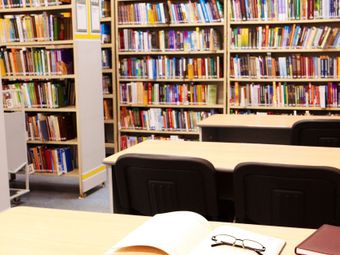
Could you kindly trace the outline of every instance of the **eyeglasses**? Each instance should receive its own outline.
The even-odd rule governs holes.
[[[215,242],[216,243],[211,244],[211,247],[214,247],[222,245],[228,245],[248,249],[253,251],[260,255],[264,255],[261,253],[264,252],[266,248],[263,245],[256,241],[247,239],[239,239],[233,236],[226,234],[219,234],[211,237],[211,240]]]

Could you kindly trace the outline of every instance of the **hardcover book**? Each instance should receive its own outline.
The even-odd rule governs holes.
[[[306,239],[298,245],[295,249],[295,253],[299,255],[334,255],[339,254],[340,250],[340,227],[326,224],[324,224]]]

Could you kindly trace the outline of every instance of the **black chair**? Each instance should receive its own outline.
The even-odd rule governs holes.
[[[292,126],[291,133],[291,144],[294,145],[319,146],[332,147],[340,147],[340,120],[324,119],[325,120],[319,119],[313,120],[302,120],[298,121]]]
[[[303,166],[275,164],[270,164],[249,162],[239,164],[235,167],[234,174],[235,217],[237,222],[297,227],[318,228],[324,223],[340,225],[340,170],[331,167]]]
[[[116,162],[113,173],[114,188],[115,212],[130,214],[145,215],[151,216],[157,213],[167,212],[177,210],[187,210],[196,212],[211,220],[218,220],[218,215],[217,196],[215,180],[215,170],[213,165],[208,161],[200,158],[139,154],[126,154],[119,157]]]

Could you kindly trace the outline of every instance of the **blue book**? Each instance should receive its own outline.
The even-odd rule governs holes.
[[[72,159],[72,152],[70,147],[63,147],[65,148],[61,148],[62,152],[63,162],[65,173],[68,172],[72,171],[74,169]]]
[[[205,0],[200,0],[200,4],[203,14],[205,21],[205,22],[209,23],[209,18],[206,8],[205,4]]]

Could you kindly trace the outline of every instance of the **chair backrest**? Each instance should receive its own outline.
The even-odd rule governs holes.
[[[316,120],[300,120],[293,124],[291,131],[291,144],[296,145],[318,146],[333,147],[340,147],[340,120],[326,119],[322,120],[321,118]]]
[[[126,154],[119,157],[116,162],[114,172],[116,184],[114,198],[119,200],[114,203],[119,206],[118,211],[122,213],[145,215],[151,216],[157,213],[167,212],[177,210],[187,210],[199,213],[210,220],[214,220],[218,219],[218,215],[217,196],[215,180],[215,171],[214,167],[209,161],[199,158],[157,155],[139,154]]]
[[[234,175],[235,218],[237,222],[260,224],[277,225],[299,227],[318,228],[324,223],[340,225],[340,170],[331,167],[303,166],[247,162],[235,166]]]

